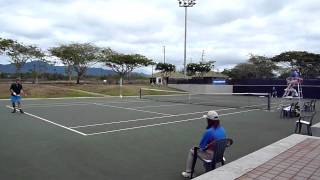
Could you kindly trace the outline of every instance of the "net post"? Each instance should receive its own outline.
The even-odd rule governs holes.
[[[142,88],[140,88],[139,91],[139,98],[142,99]]]
[[[268,93],[268,109],[270,112],[271,108],[271,93]]]

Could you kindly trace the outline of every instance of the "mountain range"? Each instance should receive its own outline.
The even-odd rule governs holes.
[[[21,72],[24,73],[28,72],[32,72],[34,68],[42,70],[40,71],[42,72],[49,73],[66,74],[65,71],[66,67],[64,66],[56,66],[45,62],[39,61],[31,61],[33,62],[28,62],[22,67]],[[86,75],[93,76],[104,76],[115,75],[115,73],[111,70],[101,68],[91,67],[87,69]],[[12,74],[16,72],[16,69],[14,64],[0,64],[0,72]],[[149,76],[143,73],[132,73],[134,74],[142,76]]]

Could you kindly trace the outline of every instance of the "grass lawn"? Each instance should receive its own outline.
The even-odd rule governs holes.
[[[120,89],[119,85],[115,85],[83,84],[79,85],[73,84],[53,84],[49,85],[45,84],[28,84],[24,83],[23,86],[24,90],[27,94],[27,98],[45,98],[68,97],[95,97],[103,95],[118,96],[120,95]],[[167,87],[162,87],[143,85],[123,85],[121,89],[123,96],[138,96],[140,88],[149,88],[167,90],[175,90]],[[6,99],[10,97],[10,91],[9,93],[10,84],[0,84],[0,99]],[[93,93],[99,93],[97,94],[91,94]]]
[[[102,85],[104,84],[99,85],[95,84],[86,84],[80,85],[73,84],[69,85],[60,85],[58,86],[63,86],[64,88],[77,89],[90,92],[98,93],[106,95],[115,96],[119,96],[120,94],[120,86],[118,85]],[[140,85],[123,85],[121,89],[123,97],[124,96],[138,96],[140,88],[150,88],[154,89],[171,90],[175,90],[175,89],[167,87],[156,86]]]
[[[23,88],[25,93],[27,93],[27,97],[25,98],[46,98],[65,97],[93,97],[94,95],[83,92],[80,92],[72,90],[53,86],[38,84],[39,85],[33,84],[23,84]],[[6,99],[10,97],[10,91],[9,93],[10,84],[0,84],[0,98],[2,99]]]

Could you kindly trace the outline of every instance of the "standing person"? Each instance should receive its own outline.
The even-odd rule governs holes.
[[[218,114],[216,111],[210,111],[203,117],[207,119],[207,123],[208,125],[206,130],[203,135],[201,140],[199,146],[198,156],[202,157],[204,159],[212,159],[214,153],[209,146],[214,141],[224,139],[226,138],[226,134],[224,129],[220,124],[220,122]],[[186,165],[186,169],[183,173],[182,171],[182,176],[186,178],[190,178],[192,169],[192,163],[197,160],[196,157],[193,156],[194,152],[194,148],[191,148],[188,155]]]
[[[277,91],[275,87],[276,86],[273,86],[272,91],[272,97],[277,98]]]
[[[22,109],[21,108],[21,94],[24,94],[23,89],[21,82],[21,79],[20,78],[16,78],[16,82],[12,84],[11,84],[10,88],[11,96],[11,100],[13,109],[12,113],[15,113],[17,107],[20,112],[20,113],[24,113]]]

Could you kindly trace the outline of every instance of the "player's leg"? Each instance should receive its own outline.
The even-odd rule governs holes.
[[[16,111],[16,101],[15,96],[11,96],[12,107],[13,109],[12,113],[15,113]]]
[[[17,99],[18,108],[20,112],[20,113],[24,113],[21,106],[21,99],[20,95]]]

